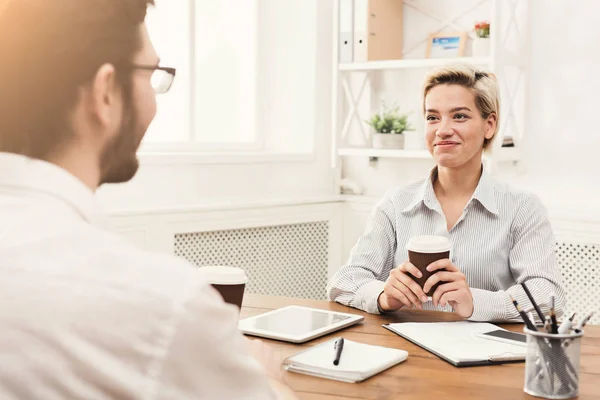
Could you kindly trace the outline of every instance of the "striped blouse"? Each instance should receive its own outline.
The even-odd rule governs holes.
[[[519,283],[525,282],[542,311],[549,311],[551,295],[555,295],[556,312],[561,315],[566,301],[555,256],[555,239],[545,208],[536,195],[514,190],[496,181],[484,171],[474,193],[454,227],[448,232],[445,216],[434,192],[431,178],[388,193],[374,208],[366,231],[353,248],[347,264],[338,270],[327,286],[328,295],[331,300],[372,313],[378,313],[377,300],[392,269],[409,259],[405,245],[410,237],[418,235],[444,235],[453,243],[450,259],[465,275],[473,296],[474,311],[469,320],[480,321],[522,321],[510,299],[511,294],[525,308],[530,308],[531,304]],[[430,301],[423,305],[423,309],[452,311],[451,306],[437,307]]]

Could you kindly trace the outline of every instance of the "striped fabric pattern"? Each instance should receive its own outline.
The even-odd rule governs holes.
[[[339,269],[328,285],[328,295],[331,300],[372,313],[378,313],[377,300],[392,269],[409,259],[405,246],[410,237],[418,235],[440,235],[448,237],[452,241],[451,260],[465,275],[473,296],[474,311],[469,320],[480,321],[522,321],[510,299],[511,294],[523,308],[530,308],[531,304],[519,283],[525,282],[542,311],[549,311],[551,294],[556,296],[555,309],[558,315],[562,315],[566,297],[561,284],[561,277],[555,256],[555,239],[546,210],[538,197],[527,192],[514,190],[492,178],[484,171],[473,195],[455,226],[448,232],[445,217],[433,190],[432,179],[436,172],[435,168],[431,177],[404,188],[392,190],[375,206],[366,231],[353,248],[347,264]],[[430,300],[422,306],[429,310],[452,311],[451,307],[435,307]]]

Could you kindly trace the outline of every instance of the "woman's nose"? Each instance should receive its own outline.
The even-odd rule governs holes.
[[[451,136],[453,133],[451,125],[451,121],[448,121],[448,119],[442,119],[438,128],[436,132],[436,135],[440,137],[444,137]]]

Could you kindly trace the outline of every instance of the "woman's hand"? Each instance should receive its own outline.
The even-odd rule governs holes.
[[[432,299],[435,306],[439,305],[444,306],[449,303],[456,313],[465,318],[471,317],[474,309],[472,294],[464,274],[448,259],[443,259],[431,263],[426,269],[431,272],[437,271],[425,283],[423,290],[426,294],[437,282],[443,282],[433,293]]]
[[[421,287],[411,278],[409,274],[415,277],[419,278],[423,275],[414,265],[407,261],[398,267],[392,270],[385,284],[383,292],[379,295],[378,302],[381,309],[385,311],[395,311],[405,306],[410,307],[422,308],[422,303],[427,302],[427,297]]]

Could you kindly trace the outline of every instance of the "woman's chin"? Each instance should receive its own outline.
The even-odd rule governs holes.
[[[433,156],[434,160],[436,164],[441,167],[452,168],[460,167],[475,160],[476,157],[481,163],[481,152],[476,152],[472,154],[469,154],[465,152],[454,152],[438,151],[434,151]]]
[[[458,157],[454,154],[443,153],[441,154],[434,154],[434,160],[437,165],[441,167],[445,167],[450,168],[459,166],[463,163],[460,157]]]

